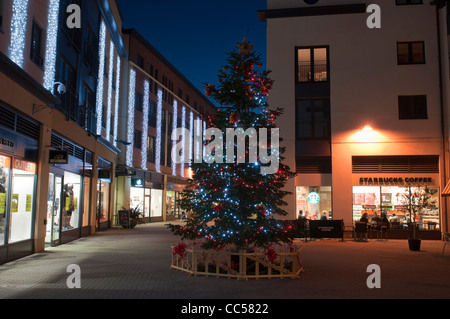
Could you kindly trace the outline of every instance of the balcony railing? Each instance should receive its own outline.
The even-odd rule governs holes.
[[[327,64],[316,64],[315,66],[314,64],[313,73],[311,65],[299,65],[299,81],[302,82],[318,82],[327,81],[328,79],[328,75]]]

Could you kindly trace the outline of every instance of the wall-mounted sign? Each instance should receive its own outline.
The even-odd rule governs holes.
[[[30,162],[15,158],[13,161],[13,169],[15,169],[25,171],[32,173],[36,173],[36,164],[32,162]]]
[[[132,178],[131,181],[131,186],[134,187],[142,187],[144,186],[144,182],[142,178]]]
[[[319,194],[315,192],[312,192],[308,194],[307,199],[309,203],[314,204],[318,204],[320,202],[320,198]]]
[[[2,133],[0,136],[0,150],[5,151],[11,153],[15,153],[16,149],[16,141],[15,137],[11,134]]]
[[[406,183],[407,184],[422,184],[433,183],[433,179],[430,177],[411,177],[407,178],[399,177],[398,178],[394,177],[361,177],[359,180],[360,185],[402,185]]]
[[[68,164],[69,158],[68,151],[60,150],[50,150],[49,155],[49,164]]]

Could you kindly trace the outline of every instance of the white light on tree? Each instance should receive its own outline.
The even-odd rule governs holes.
[[[172,128],[172,132],[175,132],[177,128],[178,122],[177,124],[178,116],[178,105],[177,100],[174,100],[173,109],[173,115]],[[176,176],[176,161],[174,160],[176,156],[176,152],[175,154],[176,149],[174,146],[175,145],[177,141],[175,140],[174,139],[172,144],[173,146],[171,152],[172,164],[172,175]]]
[[[57,40],[58,30],[59,12],[60,0],[50,0],[49,4],[48,21],[47,38],[46,43],[45,66],[44,82],[43,86],[48,90],[53,93],[54,87],[55,78],[56,70],[56,62]]]
[[[128,107],[127,130],[127,140],[130,144],[127,146],[127,150],[126,159],[127,166],[132,167],[133,165],[133,159],[134,137],[134,119],[135,107],[136,85],[136,71],[133,69],[131,69],[130,72],[129,88],[128,103]]]
[[[106,40],[106,25],[102,19],[100,30],[99,54],[99,69],[98,74],[97,97],[97,103],[96,107],[97,121],[97,135],[101,135],[102,127],[103,98],[104,94],[104,82],[105,62]]]
[[[118,131],[118,122],[119,114],[120,92],[120,88],[121,82],[120,84],[121,68],[121,58],[119,54],[117,55],[116,70],[116,78],[115,99],[115,106],[114,127],[114,138],[115,144],[117,147]]]
[[[144,94],[143,111],[142,134],[141,160],[141,168],[145,170],[147,169],[148,144],[148,126],[149,110],[150,88],[150,84],[147,78],[144,82]]]
[[[14,0],[13,5],[13,9],[11,21],[11,44],[9,49],[10,59],[20,67],[23,68],[24,56],[25,45],[26,31],[28,17],[28,0]]]
[[[157,172],[161,172],[161,153],[162,147],[161,143],[162,127],[162,106],[163,94],[162,90],[158,90],[157,101],[157,129],[156,146],[155,151],[156,149],[155,164],[155,168]]]
[[[111,117],[113,98],[113,87],[114,59],[114,53],[115,47],[113,41],[110,41],[109,67],[108,89],[107,111],[106,118],[106,136],[109,136],[111,131]]]

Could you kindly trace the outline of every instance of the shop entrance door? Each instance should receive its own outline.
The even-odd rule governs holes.
[[[59,175],[56,175],[50,172],[49,177],[49,188],[48,203],[47,220],[46,243],[47,245],[54,246],[58,245],[60,241],[60,216],[62,201],[61,203],[62,193],[63,177]]]

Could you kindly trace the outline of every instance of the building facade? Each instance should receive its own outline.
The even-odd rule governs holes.
[[[97,230],[111,225],[115,171],[119,150],[116,145],[118,126],[117,118],[120,98],[120,71],[127,66],[127,54],[121,36],[121,17],[115,1],[69,0],[62,1],[56,0],[33,1],[29,0],[1,0],[0,5],[0,58],[2,66],[0,70],[0,109],[2,113],[0,121],[0,264],[32,253],[42,251],[49,246],[59,245],[93,233]]]
[[[410,232],[401,232],[411,227],[411,207],[407,197],[421,189],[428,189],[428,206],[421,209],[416,218],[423,239],[431,238],[440,239],[442,231],[448,231],[447,199],[442,194],[448,180],[448,105],[449,80],[447,26],[447,9],[444,2],[410,0],[370,1],[379,9],[377,17],[367,3],[356,0],[322,0],[316,1],[268,0],[267,10],[259,11],[260,20],[267,23],[267,65],[275,82],[270,98],[270,105],[282,107],[286,110],[279,120],[280,133],[286,150],[286,164],[295,169],[298,175],[286,188],[294,194],[288,198],[288,211],[292,220],[302,213],[313,219],[325,218],[343,220],[345,225],[353,225],[365,212],[370,216],[385,214],[394,222],[390,223],[392,238],[407,238]],[[380,22],[381,28],[373,28],[373,22]]]
[[[119,134],[121,151],[117,172],[117,184],[116,213],[122,209],[135,208],[142,212],[145,220],[153,222],[171,220],[181,217],[182,211],[175,203],[190,174],[188,163],[182,164],[172,160],[172,131],[177,128],[188,128],[192,134],[196,128],[203,130],[204,117],[214,114],[215,106],[165,58],[135,29],[123,30],[123,35],[129,55],[127,81],[128,85],[126,107],[123,108],[120,117],[123,124],[120,128]]]

